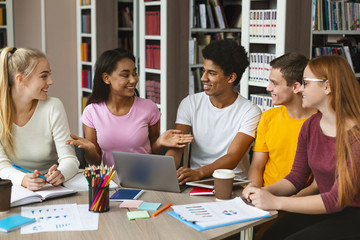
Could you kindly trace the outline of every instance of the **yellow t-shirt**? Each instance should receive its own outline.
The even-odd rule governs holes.
[[[262,115],[257,130],[256,138],[253,151],[258,152],[269,152],[269,158],[265,166],[264,175],[263,173],[264,186],[269,185],[285,177],[291,170],[296,151],[299,133],[304,122],[308,118],[302,119],[293,119],[287,114],[287,110],[285,106],[281,106],[265,111]]]

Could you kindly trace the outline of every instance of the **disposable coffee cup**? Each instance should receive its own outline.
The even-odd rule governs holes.
[[[212,175],[214,179],[215,194],[216,200],[219,201],[231,199],[233,186],[233,182],[234,180],[235,174],[233,170],[225,169],[216,169]]]
[[[1,179],[0,177],[0,214],[2,214],[7,212],[10,210],[11,194],[12,183],[11,180],[5,179]]]

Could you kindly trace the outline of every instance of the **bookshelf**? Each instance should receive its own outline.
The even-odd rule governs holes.
[[[6,46],[14,46],[14,29],[13,24],[14,26],[13,19],[13,0],[3,0],[1,1],[0,2],[0,48],[2,48]]]
[[[188,87],[185,79],[187,79],[187,64],[188,56],[184,49],[187,49],[188,35],[183,33],[187,31],[188,21],[188,5],[184,5],[184,0],[173,0],[149,1],[139,0],[139,52],[138,56],[139,60],[139,89],[140,97],[150,99],[156,103],[162,114],[160,121],[160,131],[161,133],[174,126],[178,106],[180,102],[187,94]]]
[[[138,40],[138,20],[137,22],[138,16],[138,1],[134,0],[118,0],[117,4],[118,18],[118,47],[122,48],[127,49],[133,53],[136,58],[138,54],[137,38]]]
[[[312,3],[311,29],[310,44],[311,44],[310,55],[312,57],[328,54],[337,54],[346,58],[354,70],[356,77],[360,80],[360,2],[347,2],[341,1],[331,2],[328,0],[317,0]]]
[[[242,9],[241,0],[225,0],[221,1],[215,0],[189,0],[189,7],[190,16],[189,21],[189,94],[191,94],[202,91],[202,85],[200,80],[202,75],[203,60],[202,55],[202,49],[213,40],[224,39],[234,39],[240,43],[241,35],[241,7]]]
[[[78,113],[79,135],[83,137],[83,132],[82,123],[80,119],[82,112],[85,107],[86,101],[92,91],[92,85],[94,72],[94,68],[97,56],[101,54],[103,51],[117,47],[118,42],[116,21],[117,17],[117,1],[111,0],[104,2],[100,0],[77,0],[76,11],[77,39],[77,68],[78,102]]]
[[[266,90],[269,80],[270,69],[269,62],[273,59],[291,51],[295,51],[303,54],[309,58],[310,46],[308,40],[310,37],[310,24],[309,20],[311,16],[311,0],[294,1],[290,0],[274,0],[262,1],[242,0],[242,34],[241,43],[249,54],[250,65],[244,73],[240,82],[240,92],[243,96],[252,100],[264,110],[270,108],[263,103],[271,104]]]

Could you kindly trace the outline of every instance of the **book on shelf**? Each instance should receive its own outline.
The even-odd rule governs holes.
[[[0,25],[6,25],[6,16],[5,12],[6,12],[5,6],[0,6]]]
[[[209,1],[210,0],[207,0],[206,3],[206,8],[208,23],[210,28],[215,28],[215,24],[214,13],[212,9],[212,7]]]
[[[345,0],[340,1],[324,0],[313,0],[312,5],[312,30],[334,30],[332,31],[340,30],[360,30],[360,2],[349,1]]]
[[[91,0],[80,0],[80,5],[82,6],[86,5],[84,6],[91,5]]]
[[[160,12],[161,11],[146,11],[145,16],[145,29],[146,35],[160,35],[160,29],[161,31],[160,23],[161,25],[160,18],[161,20]]]
[[[192,73],[189,77],[189,95],[195,94],[194,78],[194,76]]]
[[[228,28],[228,24],[224,13],[223,5],[222,5],[220,0],[210,0],[210,4],[212,5],[214,9],[215,17],[217,24],[220,29],[223,29]]]
[[[203,87],[201,82],[202,70],[201,68],[196,68],[191,71],[192,72],[192,76],[191,79],[193,79],[193,83],[192,83],[194,87],[194,93],[200,92],[203,91]]]
[[[160,50],[160,45],[156,44],[146,44],[145,48],[145,55],[146,53],[145,62],[146,68],[159,69],[160,69],[160,54],[161,48]]]
[[[258,106],[263,112],[269,109],[274,108],[274,104],[273,106],[272,101],[271,95],[267,94],[250,94],[250,101]]]
[[[118,46],[121,48],[129,50],[131,52],[133,52],[133,36],[131,35],[127,35],[129,36],[122,35],[124,36],[119,36],[118,39]]]
[[[86,105],[88,98],[88,97],[83,96],[82,99],[81,106],[82,104],[82,109],[81,114],[83,112],[86,106]]]
[[[206,10],[207,8],[205,2],[199,4],[199,8],[200,24],[200,28],[206,29],[207,27],[207,17]]]
[[[92,71],[88,69],[82,69],[82,88],[87,88],[92,89]]]
[[[271,9],[267,9],[263,10],[251,10],[249,14],[250,14],[249,27],[249,36],[251,39],[255,38],[266,39],[275,39],[276,37],[276,32],[277,10]]]
[[[67,187],[57,186],[55,187],[50,185],[46,185],[40,190],[36,191],[32,191],[19,185],[14,185],[12,186],[11,197],[11,207],[19,206],[28,204],[32,203],[41,202],[48,199],[64,196],[74,194],[76,193],[76,191],[66,188]]]
[[[7,33],[6,29],[0,29],[0,48],[4,48],[3,47],[7,46]]]
[[[84,33],[91,33],[91,14],[89,13],[84,13],[83,15],[82,13],[81,20],[81,32]]]
[[[82,42],[81,45],[81,61],[83,61],[90,62],[91,60],[91,43],[87,42]]]
[[[151,100],[155,103],[160,104],[160,82],[155,80],[146,80],[145,86],[146,88],[146,98]]]
[[[270,62],[275,58],[275,54],[265,53],[250,53],[249,56],[249,80],[252,81],[261,83],[265,84],[269,82],[270,70]]]
[[[123,27],[132,28],[133,26],[133,14],[129,7],[125,7],[120,10],[119,25],[119,26]]]
[[[191,38],[193,39],[190,39],[188,44],[189,50],[189,64],[192,65],[190,64],[195,64],[196,60],[195,62],[195,50],[196,38]]]

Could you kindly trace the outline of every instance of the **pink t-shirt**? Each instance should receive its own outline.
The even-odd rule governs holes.
[[[97,141],[102,151],[102,156],[104,165],[112,166],[114,163],[112,153],[114,151],[141,153],[147,154],[152,152],[149,137],[149,126],[155,125],[159,120],[161,115],[155,103],[154,104],[151,100],[135,97],[133,105],[128,113],[123,116],[116,116],[111,113],[104,102],[89,104],[84,110],[81,120],[85,125],[96,130],[97,136]]]

